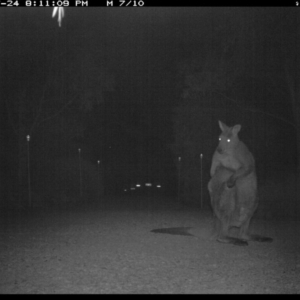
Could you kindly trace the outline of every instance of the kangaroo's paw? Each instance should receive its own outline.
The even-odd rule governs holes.
[[[233,188],[235,185],[236,181],[233,177],[232,179],[232,175],[227,182],[227,188]]]

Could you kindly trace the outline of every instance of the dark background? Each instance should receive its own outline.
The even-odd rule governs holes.
[[[81,165],[84,194],[91,199],[100,195],[121,194],[124,188],[135,182],[161,182],[165,194],[174,197],[178,194],[178,177],[180,177],[180,192],[185,201],[199,201],[200,187],[208,204],[207,184],[212,155],[217,145],[219,133],[218,119],[230,126],[242,124],[240,136],[255,156],[261,193],[270,200],[280,189],[285,202],[295,203],[295,176],[297,169],[297,147],[299,104],[299,11],[294,8],[268,8],[146,7],[142,8],[67,8],[60,28],[56,18],[51,18],[52,8],[0,8],[1,75],[1,158],[2,202],[28,202],[28,153],[29,157],[32,193],[38,199],[50,201],[62,194],[73,198],[79,195],[79,160]],[[293,197],[286,196],[293,188]],[[29,145],[26,139],[28,133],[31,137]],[[200,162],[200,152],[204,156]]]

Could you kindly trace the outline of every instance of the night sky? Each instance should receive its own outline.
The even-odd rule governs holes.
[[[23,136],[31,134],[32,168],[42,161],[48,162],[54,159],[79,155],[76,149],[81,148],[84,160],[94,165],[100,159],[104,170],[104,182],[112,189],[121,189],[133,180],[164,180],[170,189],[176,190],[176,155],[169,146],[175,141],[174,125],[174,110],[181,104],[184,82],[177,72],[180,62],[194,58],[203,63],[210,52],[240,41],[239,54],[244,62],[249,64],[249,77],[260,79],[258,70],[272,69],[274,75],[269,86],[265,78],[255,85],[247,79],[226,95],[250,103],[251,107],[276,117],[264,128],[256,131],[272,132],[272,138],[260,137],[265,153],[252,146],[258,161],[262,162],[271,149],[280,149],[273,160],[285,160],[288,148],[288,167],[294,164],[295,130],[288,122],[280,123],[279,119],[289,120],[293,124],[292,111],[283,72],[285,66],[294,65],[290,61],[299,49],[299,11],[293,8],[209,8],[203,7],[103,8],[67,8],[60,28],[56,18],[51,18],[52,8],[0,8],[1,75],[1,121],[2,159],[4,166],[2,170],[9,182],[16,180],[19,167],[16,157],[22,157],[22,146],[26,150],[26,141],[16,138],[16,133],[22,126]],[[215,113],[199,131],[199,139],[204,146],[198,150],[205,154],[204,171],[208,173],[211,157],[216,146],[219,130],[217,120],[223,117],[222,113]],[[242,115],[237,114],[222,120],[232,126],[240,122],[243,126],[245,140],[255,119],[254,115],[244,124]],[[211,127],[212,134],[201,134]],[[250,134],[251,141],[256,137]]]

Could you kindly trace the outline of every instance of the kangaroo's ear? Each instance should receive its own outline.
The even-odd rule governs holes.
[[[237,135],[236,134],[241,130],[241,125],[237,124],[239,125],[235,125],[232,130],[233,134]]]
[[[229,128],[228,127],[227,125],[223,123],[219,120],[219,122],[218,120],[221,131],[224,131]]]

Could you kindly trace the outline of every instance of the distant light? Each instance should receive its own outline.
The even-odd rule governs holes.
[[[145,186],[150,187],[152,186],[152,183],[145,183]]]
[[[155,187],[160,188],[161,188],[161,185],[158,185]]]
[[[141,185],[140,184],[136,184],[136,187],[141,187]]]
[[[125,192],[127,192],[127,189],[124,189]]]
[[[134,190],[135,190],[135,187],[132,187],[129,189]]]

